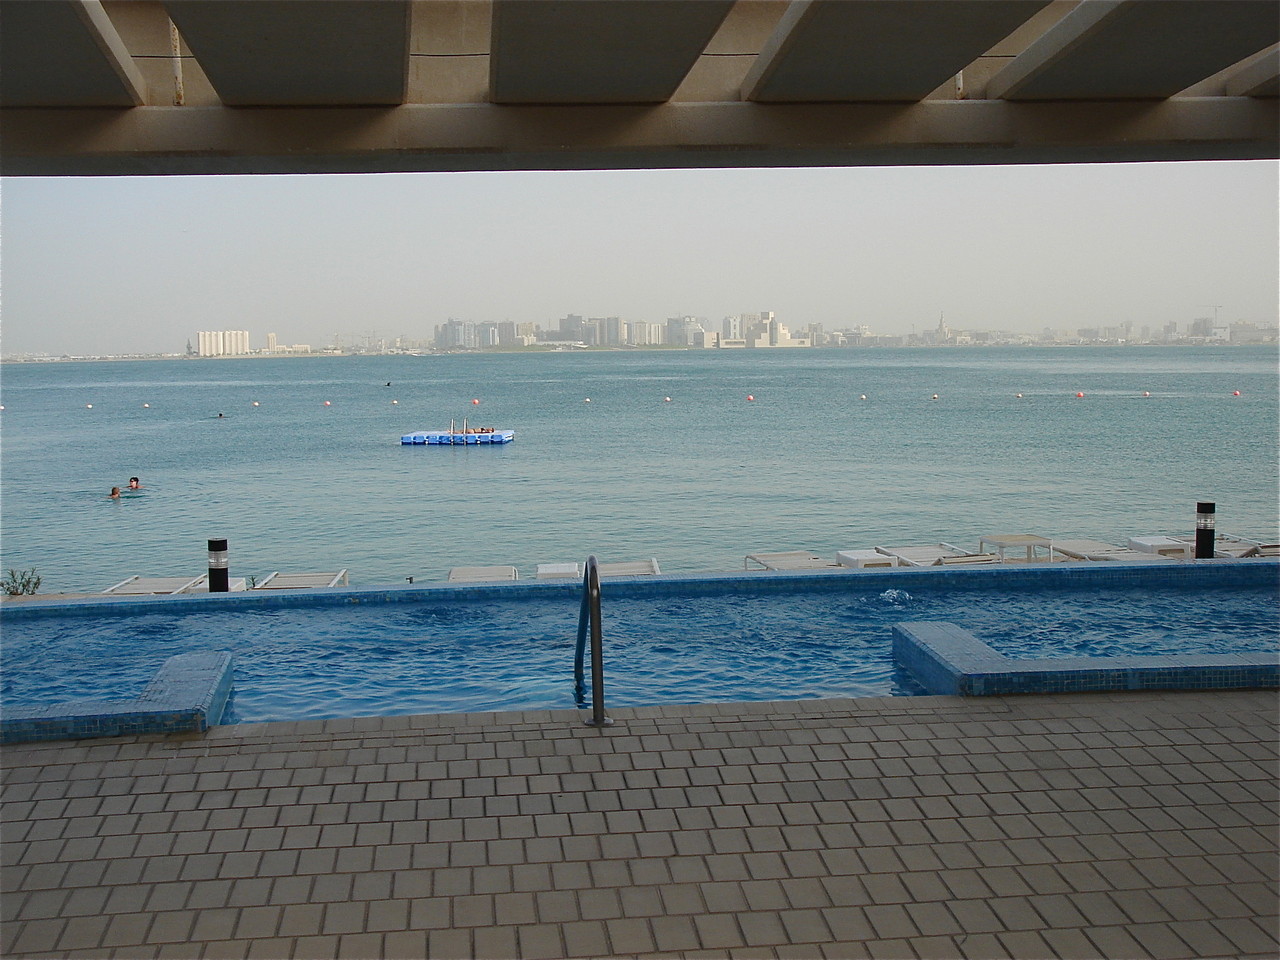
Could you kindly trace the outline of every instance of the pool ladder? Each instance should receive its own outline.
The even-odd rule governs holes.
[[[578,627],[575,661],[575,699],[580,708],[585,704],[584,657],[589,627],[591,645],[591,673],[592,717],[584,722],[588,725],[600,727],[612,725],[613,721],[604,715],[604,707],[600,586],[597,558],[593,555],[587,558],[583,582],[583,590]]]

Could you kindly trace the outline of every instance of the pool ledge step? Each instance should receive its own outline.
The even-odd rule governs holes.
[[[892,627],[894,660],[931,694],[970,696],[1090,692],[1125,690],[1187,690],[1280,689],[1280,654],[1266,653],[1019,660],[1006,657],[968,631],[952,623],[935,621],[897,623]]]
[[[0,714],[0,743],[10,743],[148,734],[202,733],[220,721],[232,688],[232,658],[229,652],[197,652],[170,657],[136,699],[115,701],[78,701],[30,707],[5,707]]]

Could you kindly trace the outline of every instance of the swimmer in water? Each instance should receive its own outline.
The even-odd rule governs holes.
[[[129,479],[128,485],[128,489],[134,490],[141,489],[140,478],[135,476]]]
[[[119,499],[121,496],[121,492],[119,487],[112,487],[108,498],[115,499]]]
[[[224,418],[224,414],[220,412],[219,412],[217,416],[219,418]]]

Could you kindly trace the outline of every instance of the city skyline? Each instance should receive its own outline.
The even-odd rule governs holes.
[[[1280,255],[1275,161],[991,167],[699,170],[276,177],[6,179],[0,197],[3,206],[4,354],[178,353],[194,330],[239,329],[276,333],[280,343],[330,344],[338,334],[429,339],[444,321],[553,323],[570,313],[663,324],[671,316],[700,316],[715,324],[738,312],[771,309],[793,331],[866,327],[889,337],[932,327],[943,314],[951,327],[1038,335],[1044,328],[1162,327],[1203,317],[1274,326]]]

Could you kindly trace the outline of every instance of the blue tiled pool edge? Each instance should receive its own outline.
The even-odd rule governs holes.
[[[136,699],[115,701],[79,701],[28,707],[6,707],[0,723],[0,743],[9,743],[146,734],[201,733],[220,722],[232,688],[232,656],[225,652],[202,652],[182,654],[169,658]]]
[[[819,571],[766,571],[615,577],[602,579],[602,597],[733,594],[748,589],[753,593],[792,592],[844,592],[856,587],[874,590],[933,587],[948,590],[1095,588],[1134,586],[1280,586],[1280,561],[1268,559],[1215,559],[1164,564],[1109,562],[858,570],[838,568]],[[51,616],[129,616],[140,612],[177,614],[232,609],[261,609],[454,600],[501,600],[555,596],[581,596],[582,584],[578,579],[457,584],[445,582],[422,584],[112,598],[43,599],[0,603],[0,619],[21,619]]]
[[[1045,693],[1101,692],[1123,690],[1167,690],[1280,689],[1280,653],[1017,660],[1002,655],[969,631],[949,622],[928,621],[895,624],[892,628],[894,660],[933,695],[988,696]]]

